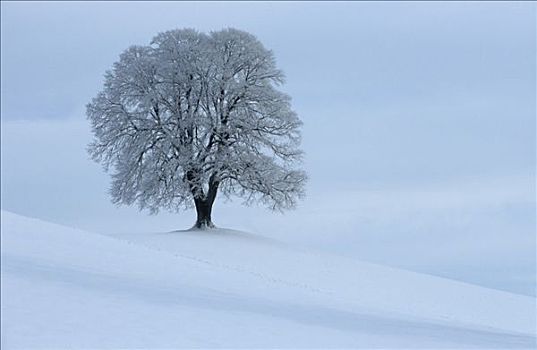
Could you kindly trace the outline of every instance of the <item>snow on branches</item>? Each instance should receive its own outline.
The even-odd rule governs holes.
[[[200,209],[207,208],[209,217],[204,224],[210,226],[210,211],[218,191],[228,197],[234,195],[242,197],[248,203],[258,200],[276,210],[291,208],[303,194],[306,174],[295,166],[300,163],[302,153],[299,148],[301,122],[291,107],[289,96],[277,89],[284,81],[284,75],[276,66],[274,56],[251,34],[233,28],[207,34],[188,29],[159,33],[148,46],[132,46],[120,55],[120,59],[105,75],[104,89],[87,105],[87,113],[95,137],[88,150],[94,160],[102,163],[107,171],[112,169],[111,195],[114,203],[129,204],[137,203],[140,208],[156,212],[161,208],[177,210],[181,207],[195,205],[200,219]]]

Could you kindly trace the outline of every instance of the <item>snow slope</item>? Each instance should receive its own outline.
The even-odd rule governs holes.
[[[426,275],[381,266],[283,244],[273,240],[241,232],[222,229],[206,232],[183,232],[134,234],[111,237],[77,230],[2,211],[2,321],[2,348],[34,347],[51,348],[162,348],[199,347],[204,348],[273,347],[423,348],[532,348],[536,345],[535,322],[536,299]]]

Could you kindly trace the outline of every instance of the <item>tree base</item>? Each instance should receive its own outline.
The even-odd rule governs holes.
[[[209,220],[204,220],[202,221],[196,221],[196,222],[192,228],[192,229],[199,230],[204,230],[213,229],[217,227]]]

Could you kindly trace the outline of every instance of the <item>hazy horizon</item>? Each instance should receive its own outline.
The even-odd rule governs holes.
[[[302,147],[306,154],[304,166],[310,177],[306,199],[294,210],[281,215],[256,207],[242,207],[239,200],[227,204],[219,196],[213,216],[216,225],[245,230],[370,261],[453,278],[518,293],[535,295],[536,238],[535,234],[536,84],[536,3],[294,2],[173,3],[123,2],[1,2],[1,55],[2,209],[92,231],[110,234],[132,231],[155,232],[186,228],[194,222],[194,211],[150,216],[134,207],[116,207],[108,201],[109,175],[89,159],[85,149],[91,137],[84,106],[102,87],[104,73],[131,44],[147,44],[159,31],[188,27],[204,31],[233,27],[253,33],[273,54],[288,79],[282,89],[293,97],[292,105],[304,123]],[[302,227],[301,234],[286,235]]]

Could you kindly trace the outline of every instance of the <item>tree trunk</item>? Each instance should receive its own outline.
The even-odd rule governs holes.
[[[212,207],[215,200],[219,185],[219,181],[216,180],[216,174],[213,174],[209,181],[209,186],[207,194],[204,198],[194,197],[195,207],[196,205],[197,219],[194,228],[200,229],[204,229],[215,228],[211,218]]]
[[[213,228],[216,226],[212,222],[211,217],[212,205],[214,201],[205,200],[199,199],[194,199],[196,208],[197,215],[197,219],[194,228],[203,229]]]
[[[193,228],[200,229],[204,229],[215,228],[215,226],[212,222],[211,215],[213,203],[214,203],[220,182],[217,179],[217,173],[213,173],[209,180],[207,195],[204,194],[201,186],[196,181],[196,175],[195,171],[190,171],[186,174],[190,184],[191,190],[193,195],[197,214],[197,219]]]

